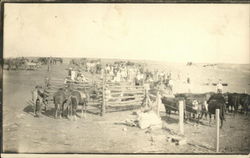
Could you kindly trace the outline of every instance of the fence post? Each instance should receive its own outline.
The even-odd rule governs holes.
[[[219,152],[219,129],[220,127],[219,128],[220,124],[220,119],[219,115],[220,113],[220,109],[216,109],[216,152]]]
[[[105,72],[103,80],[103,88],[102,86],[103,90],[102,88],[103,94],[103,100],[101,110],[101,116],[104,116],[106,112],[106,97],[105,92],[106,94],[105,90],[106,78],[106,72]]]
[[[160,110],[161,100],[161,96],[158,90],[157,94],[157,98],[156,99],[157,103],[156,107],[157,105],[156,111],[157,109],[157,115],[160,116]]]
[[[184,101],[183,100],[179,100],[179,128],[180,134],[184,135]]]

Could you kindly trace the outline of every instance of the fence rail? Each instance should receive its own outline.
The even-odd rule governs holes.
[[[112,108],[119,107],[119,108],[123,107],[123,109],[127,109],[125,108],[131,109],[131,107],[137,107],[141,105],[145,96],[145,90],[143,86],[136,86],[130,82],[118,82],[120,83],[114,82],[116,83],[110,82],[106,82],[105,78],[100,82],[71,82],[65,83],[64,80],[55,78],[56,77],[52,77],[49,81],[49,85],[46,89],[45,91],[50,94],[49,95],[50,97],[49,104],[53,104],[52,98],[53,94],[60,88],[62,88],[66,86],[66,85],[70,85],[73,89],[81,91],[89,90],[94,87],[97,92],[99,93],[95,94],[90,94],[91,99],[89,101],[88,105],[92,106],[95,105],[100,105],[100,113],[103,115]],[[109,89],[110,93],[109,95],[105,92]]]

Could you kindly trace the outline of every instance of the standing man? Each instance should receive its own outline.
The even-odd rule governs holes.
[[[222,93],[223,91],[223,86],[221,82],[221,79],[220,79],[216,87],[217,93]]]
[[[172,79],[170,77],[168,84],[172,94],[174,93],[173,90],[173,88],[174,84]]]

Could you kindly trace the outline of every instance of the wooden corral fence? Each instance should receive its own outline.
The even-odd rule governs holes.
[[[45,84],[44,88],[45,87],[44,91],[48,94],[49,98],[48,96],[48,104],[50,105],[54,105],[53,100],[53,94],[58,91],[58,89],[65,87],[64,80],[62,79],[52,78],[49,77],[45,78]]]
[[[49,96],[48,99],[48,103],[51,107],[53,104],[53,94],[60,88],[62,88],[66,86],[66,85],[70,85],[73,89],[80,91],[88,92],[90,97],[90,99],[87,105],[94,106],[100,109],[100,113],[102,117],[105,113],[118,111],[121,110],[134,109],[141,106],[142,103],[145,96],[145,90],[143,86],[136,86],[133,84],[129,82],[121,82],[117,83],[107,82],[104,80],[100,82],[95,81],[91,82],[78,82],[74,81],[65,83],[65,80],[61,79],[53,78],[49,78],[48,83],[45,89],[45,90]]]
[[[103,94],[102,87],[103,87],[101,83],[103,82],[77,82],[73,81],[75,82],[66,83],[66,85],[70,85],[73,89],[84,92],[86,92],[88,93],[90,98],[89,97],[88,105],[98,107],[96,108],[101,108],[103,101]]]
[[[102,101],[102,85],[99,84],[101,83],[87,82],[79,82],[73,81],[75,82],[69,82],[65,83],[65,80],[56,78],[47,78],[47,84],[45,80],[45,90],[46,92],[49,96],[48,101],[49,99],[49,104],[52,105],[53,103],[53,94],[59,90],[57,89],[63,88],[69,85],[75,90],[87,92],[90,92],[90,100],[88,104],[91,105],[100,105],[101,107]]]
[[[145,90],[143,86],[136,86],[132,83],[128,82],[121,82],[117,83],[107,82],[104,81],[103,86],[103,101],[101,113],[102,116],[107,112],[112,109],[118,110],[119,109],[132,109],[136,108],[141,105],[145,96]]]

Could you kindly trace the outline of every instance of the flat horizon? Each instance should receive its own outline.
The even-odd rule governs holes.
[[[128,61],[132,61],[147,62],[151,62],[168,63],[183,64],[187,64],[188,62],[192,62],[192,64],[222,64],[231,65],[229,64],[234,65],[250,65],[250,63],[235,63],[223,62],[225,63],[221,62],[196,62],[188,61],[184,62],[182,61],[180,62],[176,61],[172,61],[156,60],[140,59],[135,59],[119,58],[107,58],[99,57],[101,58],[87,57],[65,57],[55,56],[51,56],[52,58],[55,58],[70,59],[68,60],[73,59],[81,59],[79,58],[93,59],[110,60],[115,60]],[[20,58],[22,57],[27,58],[37,58],[46,57],[50,57],[50,56],[18,56],[14,57],[3,57],[3,59]]]

